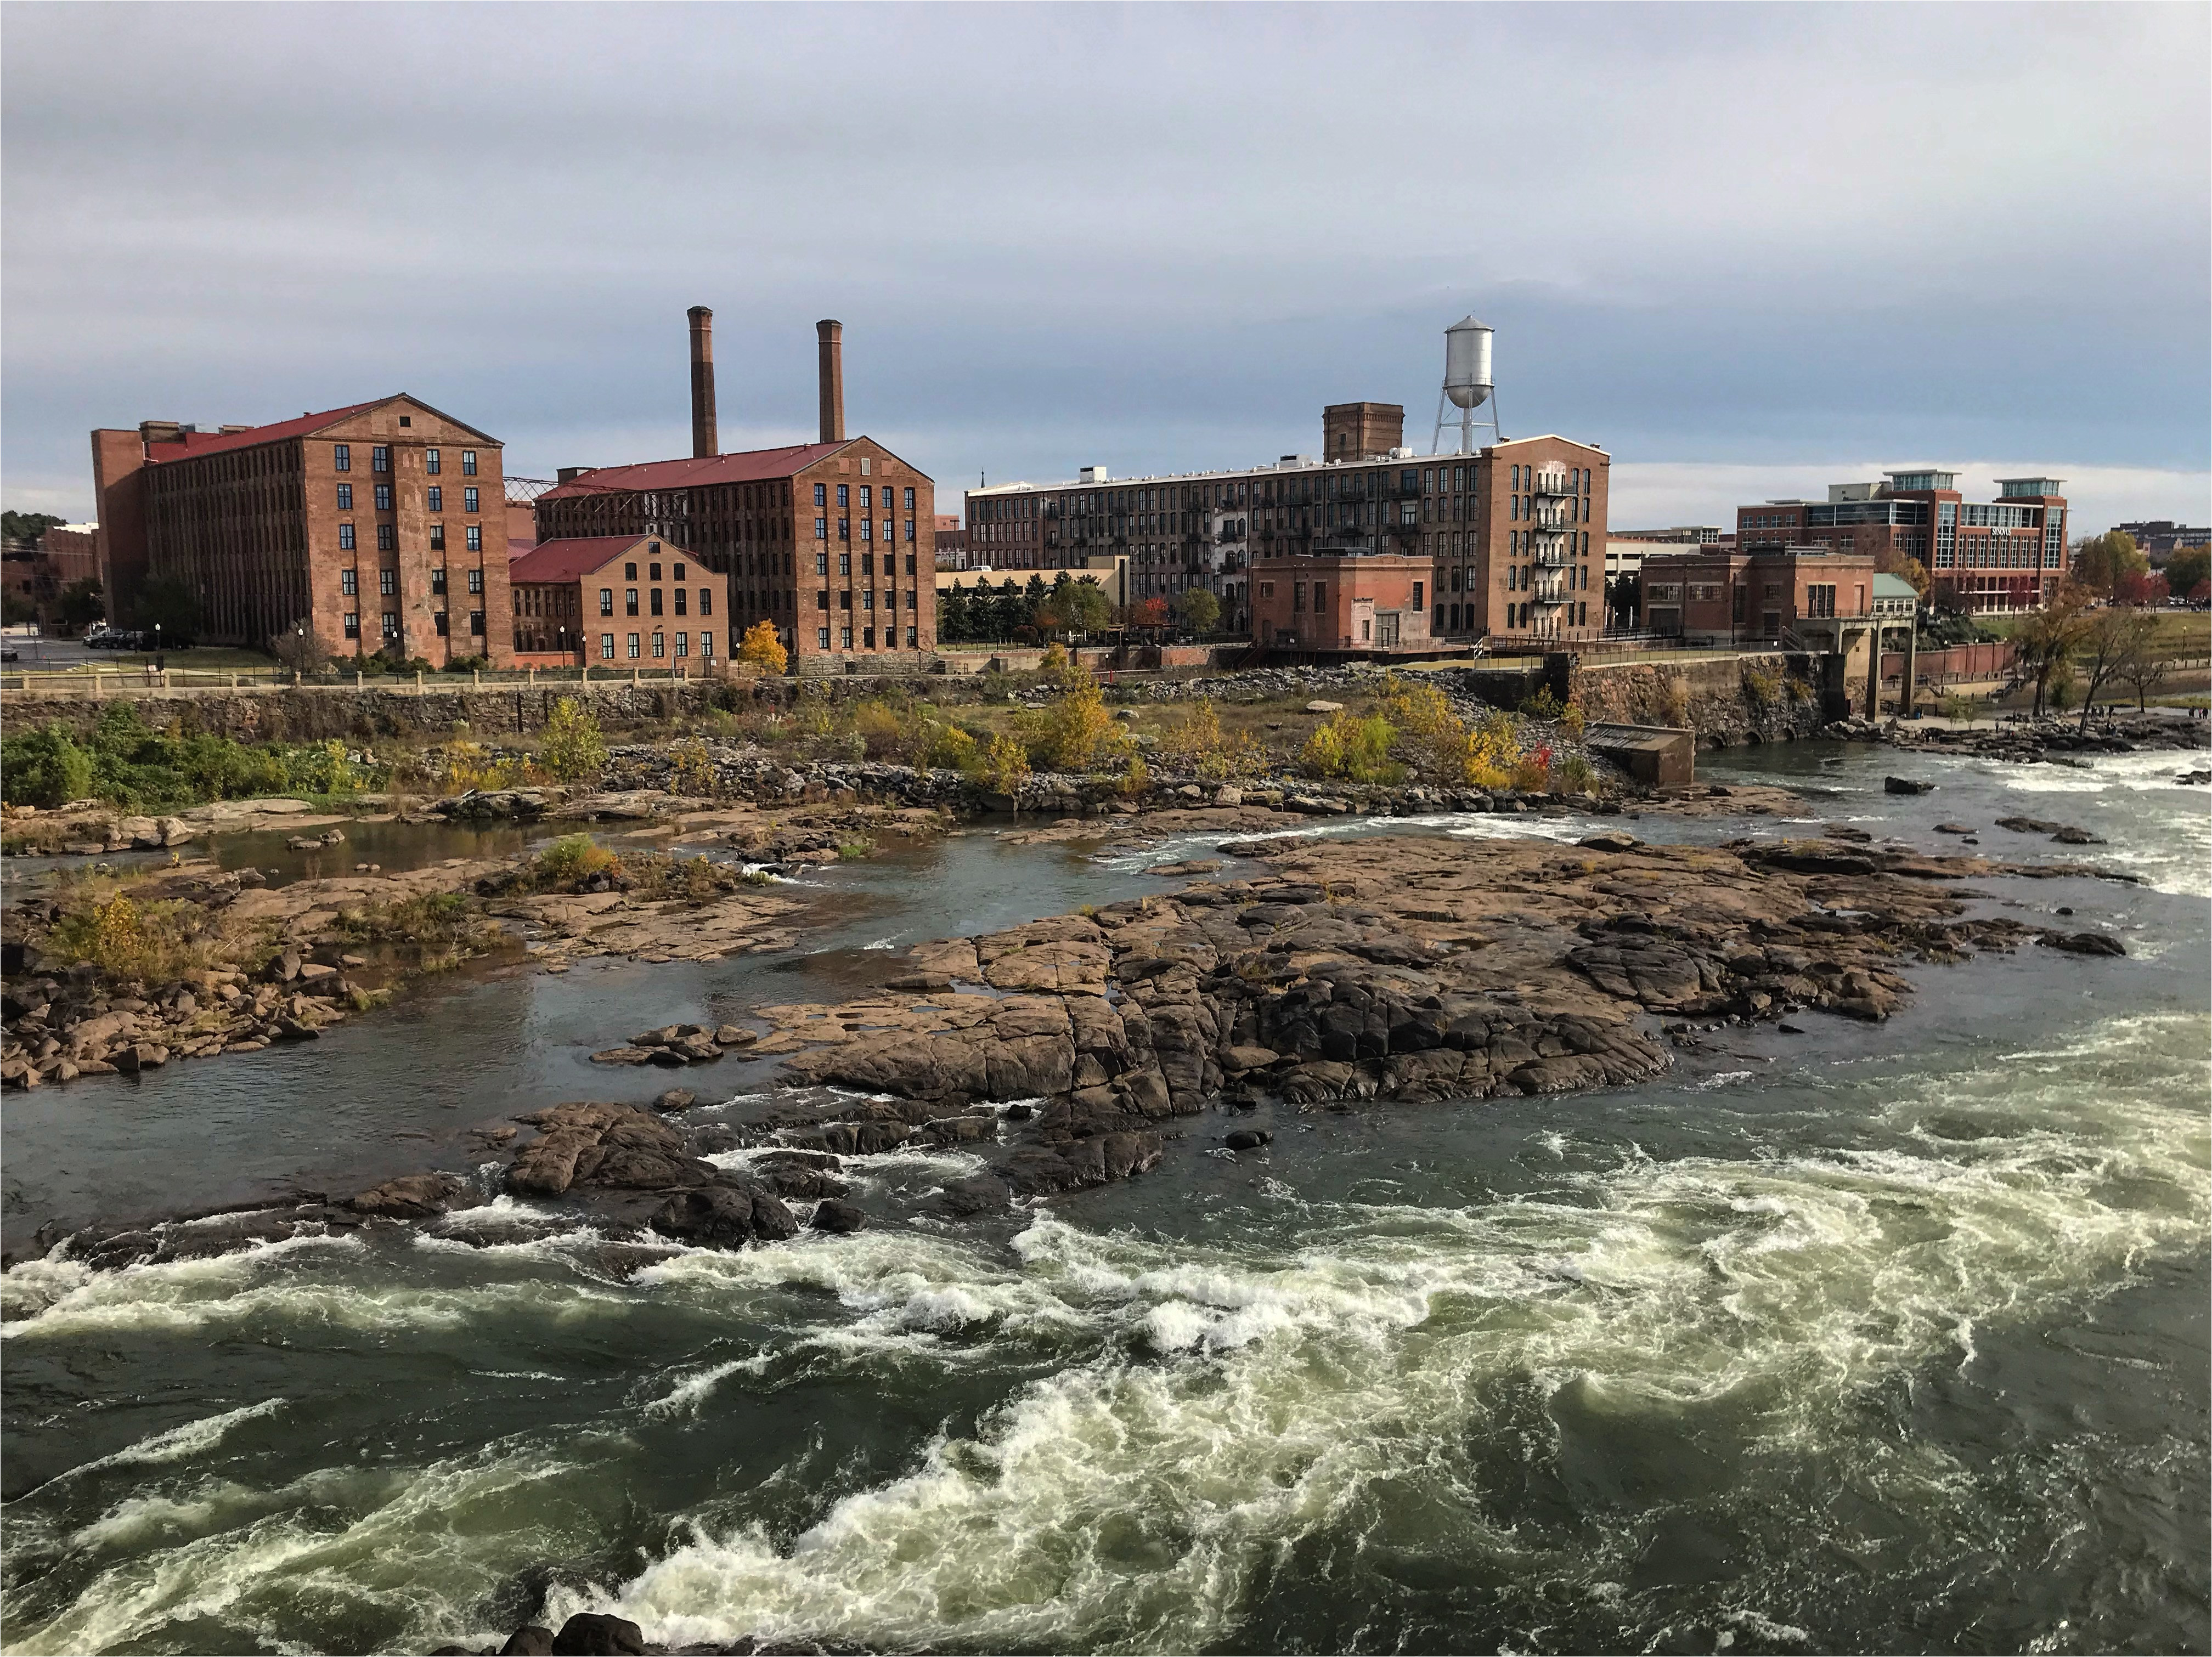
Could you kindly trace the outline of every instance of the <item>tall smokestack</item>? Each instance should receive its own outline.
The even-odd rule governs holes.
[[[690,325],[690,352],[694,458],[710,458],[719,453],[711,336],[712,311],[708,307],[696,305],[687,312]]]
[[[842,442],[845,438],[842,373],[842,324],[833,319],[817,322],[819,365],[820,440],[824,443]]]

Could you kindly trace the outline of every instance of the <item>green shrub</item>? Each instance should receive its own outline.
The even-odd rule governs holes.
[[[605,768],[609,755],[595,715],[572,698],[560,697],[547,720],[540,746],[540,760],[545,769],[559,781],[572,783],[596,781]]]
[[[588,835],[579,833],[562,837],[533,855],[529,865],[530,883],[540,890],[573,892],[596,874],[617,867],[615,854],[593,841]]]
[[[49,724],[22,736],[8,738],[0,748],[0,784],[9,801],[46,808],[57,807],[93,794],[94,769],[93,757],[57,724]]]
[[[1405,768],[1389,756],[1397,732],[1388,719],[1380,714],[1358,715],[1342,709],[1313,733],[1299,756],[1301,767],[1310,776],[1363,783],[1394,783],[1403,778]]]

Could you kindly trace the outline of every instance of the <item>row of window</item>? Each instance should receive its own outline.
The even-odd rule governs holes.
[[[392,484],[379,483],[373,486],[374,508],[380,513],[394,510],[394,492]],[[355,508],[354,487],[350,483],[340,483],[336,487],[336,506],[339,511],[351,511]],[[480,511],[480,489],[475,486],[465,486],[463,490],[463,511],[471,515]],[[428,486],[426,494],[426,509],[433,513],[444,511],[442,486]]]
[[[654,659],[665,659],[670,653],[670,635],[658,629],[649,634],[650,655]],[[691,655],[691,633],[678,630],[672,634],[673,656],[681,659]],[[710,630],[701,630],[696,634],[697,652],[701,658],[711,659],[714,653],[714,634]],[[645,642],[637,632],[626,634],[624,653],[627,659],[638,660],[643,653]],[[602,660],[615,660],[617,635],[611,633],[599,634],[599,656]]]
[[[876,540],[875,520],[864,518],[859,519],[859,538],[864,543]],[[850,542],[854,537],[851,519],[841,516],[836,521],[836,539]],[[813,539],[823,542],[830,538],[829,519],[817,516],[814,520]],[[881,519],[881,541],[888,545],[896,540],[893,519]],[[916,521],[910,518],[904,521],[904,540],[910,544],[916,541]]]
[[[391,446],[384,445],[372,446],[371,470],[375,473],[389,473],[392,470]],[[351,469],[351,445],[342,443],[333,445],[333,468],[337,472],[349,472]],[[471,448],[461,451],[461,471],[464,476],[477,476],[479,471],[477,452]],[[434,476],[441,474],[441,451],[432,446],[424,451],[426,472]]]
[[[874,610],[877,607],[877,593],[872,589],[861,592],[860,608],[864,610]],[[848,590],[837,593],[837,609],[848,611],[854,609],[854,593]],[[827,610],[831,608],[830,592],[818,591],[815,593],[817,610]],[[897,609],[898,593],[887,590],[883,595],[883,608],[887,610]],[[918,592],[910,588],[905,594],[905,608],[910,611],[918,609]]]
[[[1145,487],[1049,495],[969,498],[969,518],[973,524],[1028,520],[1040,515],[1048,517],[1155,513],[1198,506],[1232,509],[1249,505],[1304,505],[1358,499],[1372,499],[1393,490],[1402,496],[1462,493],[1477,489],[1477,468],[1472,464],[1400,469],[1394,486],[1390,471],[1382,469],[1334,470],[1282,479],[1226,480],[1211,484]],[[1595,469],[1548,467],[1568,480],[1571,494],[1581,499],[1593,495]],[[1534,489],[1538,466],[1517,464],[1509,469],[1513,489]],[[817,505],[823,502],[817,485]]]
[[[836,486],[836,506],[842,509],[850,507],[854,486],[841,483]],[[871,509],[875,503],[871,486],[861,485],[858,487],[858,505],[864,510]],[[827,507],[829,486],[817,483],[813,487],[813,503],[817,507]],[[916,509],[916,489],[911,487],[903,489],[902,509],[910,513]],[[888,511],[894,506],[894,487],[886,485],[880,488],[881,506]]]
[[[375,525],[377,550],[397,551],[397,529],[391,524]],[[358,545],[356,526],[351,523],[342,523],[338,527],[338,546],[341,550],[356,550]],[[478,524],[465,526],[465,549],[471,552],[481,552],[483,549],[483,529]],[[429,529],[429,550],[439,551],[447,549],[446,525],[435,523]]]
[[[382,568],[378,571],[380,592],[384,596],[394,596],[397,592],[397,571],[391,568]],[[358,568],[349,567],[341,570],[341,592],[343,596],[356,596],[358,592]],[[484,571],[480,568],[472,568],[466,572],[468,592],[481,595],[484,591]],[[442,566],[431,570],[431,593],[442,596],[447,590],[447,571]]]
[[[381,639],[387,643],[398,640],[401,635],[400,617],[397,612],[386,611],[381,614]],[[343,637],[356,640],[362,636],[360,615],[356,610],[343,613]],[[434,634],[441,637],[450,636],[449,612],[440,610],[432,615]],[[486,634],[485,612],[480,610],[469,612],[471,635],[481,637]]]
[[[848,552],[836,555],[837,574],[848,577],[854,574],[853,554]],[[860,573],[866,577],[877,574],[874,553],[860,554]],[[830,573],[830,555],[824,551],[815,554],[815,574],[825,576]],[[882,574],[889,576],[894,574],[894,554],[883,554]],[[915,555],[908,554],[904,561],[904,574],[909,576],[916,574],[917,562]]]
[[[839,628],[839,647],[848,650],[854,648],[855,628],[848,625]],[[877,628],[869,625],[860,629],[862,637],[861,648],[877,649]],[[817,648],[826,649],[831,648],[831,628],[825,626],[817,628]],[[883,630],[883,648],[896,647],[896,628],[886,626]],[[905,646],[910,649],[918,647],[918,628],[908,627],[904,634]]]
[[[655,587],[647,590],[647,613],[656,617],[664,614],[664,588]],[[640,616],[641,590],[635,586],[624,589],[624,614],[629,616]],[[612,616],[615,613],[614,589],[610,588],[599,589],[599,613],[603,616]],[[709,587],[697,588],[697,614],[704,617],[713,614],[713,590]],[[680,617],[688,614],[689,588],[673,587],[673,614]],[[635,565],[625,567],[634,580]],[[658,565],[653,567],[658,580]],[[683,567],[677,566],[680,576]]]

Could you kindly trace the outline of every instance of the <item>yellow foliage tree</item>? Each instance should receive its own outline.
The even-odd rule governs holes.
[[[774,622],[763,620],[748,629],[742,638],[738,654],[738,661],[762,673],[780,675],[786,671],[788,658]]]
[[[992,788],[1000,792],[1012,795],[1022,780],[1030,774],[1030,767],[1024,744],[1012,735],[1001,734],[994,737],[988,752],[982,775]]]

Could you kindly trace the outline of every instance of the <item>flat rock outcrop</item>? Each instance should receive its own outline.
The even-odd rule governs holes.
[[[1272,1097],[1300,1107],[1546,1093],[1619,1084],[1663,1069],[1669,1056],[1644,1019],[1759,1021],[1810,1008],[1868,1021],[1887,1017],[1910,992],[1902,967],[2038,939],[2084,952],[2100,947],[2010,920],[1966,919],[1955,883],[1976,876],[2099,871],[1923,855],[1831,840],[1742,841],[1721,848],[1650,846],[1613,830],[1566,847],[1552,841],[1465,843],[1408,835],[1318,842],[1275,837],[1224,847],[1272,865],[1263,877],[1195,883],[1174,894],[914,949],[898,989],[833,1006],[797,1003],[760,1009],[774,1029],[755,1052],[785,1055],[787,1078],[880,1096],[839,1147],[861,1150],[986,1102],[1034,1103],[992,1174],[1009,1192],[1028,1195],[1125,1178],[1155,1158],[1162,1129],[1214,1103]]]

